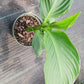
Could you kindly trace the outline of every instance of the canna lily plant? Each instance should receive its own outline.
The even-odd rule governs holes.
[[[45,48],[46,50],[46,58],[44,67],[45,83],[46,84],[74,84],[75,81],[79,73],[80,69],[80,59],[77,51],[75,47],[72,43],[67,35],[63,30],[65,30],[65,31],[74,24],[78,17],[80,13],[80,12],[77,13],[73,15],[58,22],[55,22],[56,18],[65,14],[68,12],[72,4],[73,0],[40,0],[40,17],[41,15],[42,24],[38,26],[33,27],[29,27],[25,29],[28,31],[34,31],[35,33],[32,43],[32,45],[36,55],[39,56],[41,55]]]

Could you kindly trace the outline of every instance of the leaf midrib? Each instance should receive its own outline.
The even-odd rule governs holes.
[[[59,69],[62,77],[62,75],[61,71],[62,73],[61,69],[62,70],[60,65],[59,64],[60,64],[59,61],[59,53],[56,52],[58,49],[57,49],[55,41],[51,34],[52,33],[49,33],[48,29],[47,32],[50,36],[50,37],[52,40],[53,44],[55,48],[55,52],[57,54],[56,58],[57,56],[58,63]]]
[[[44,25],[46,23],[50,16],[54,7],[55,7],[57,1],[55,1],[55,2],[51,8],[48,14],[43,23]]]

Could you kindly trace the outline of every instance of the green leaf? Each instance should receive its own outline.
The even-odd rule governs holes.
[[[72,4],[73,0],[40,0],[40,12],[41,18],[44,23],[47,23],[48,21],[52,22],[58,17],[63,15],[68,12]]]
[[[39,56],[41,55],[44,49],[44,33],[39,31],[36,31],[34,37],[32,41],[32,45],[36,55]]]
[[[55,22],[54,22],[50,24],[50,28],[53,28],[66,30],[74,24],[78,17],[81,12],[79,12],[67,18],[62,20],[63,21]]]
[[[45,83],[48,84],[74,84],[75,81],[79,73],[80,67],[80,60],[76,49],[73,45],[68,37],[63,31],[58,31],[60,30],[54,31],[46,30],[46,33],[44,35],[44,41],[45,47],[47,52],[46,59],[44,67],[45,79]]]

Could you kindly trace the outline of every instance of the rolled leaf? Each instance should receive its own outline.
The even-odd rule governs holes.
[[[44,49],[44,33],[39,31],[36,31],[34,37],[32,41],[32,45],[35,52],[36,56],[40,56],[42,53]]]
[[[40,0],[40,13],[42,21],[45,23],[48,21],[52,22],[58,17],[63,15],[68,12],[72,4],[73,0]]]
[[[45,84],[74,84],[75,81],[79,73],[80,67],[80,61],[78,53],[76,49],[72,43],[71,42],[67,35],[62,31],[53,31],[47,30],[44,36],[44,42],[47,54],[46,57],[45,65],[44,66],[45,80]]]

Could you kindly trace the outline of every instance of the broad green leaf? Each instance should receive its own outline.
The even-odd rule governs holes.
[[[44,49],[44,33],[39,31],[36,31],[34,37],[32,41],[32,45],[36,55],[39,56],[41,55]]]
[[[76,49],[71,42],[67,35],[62,31],[56,30],[58,31],[53,31],[47,30],[45,34],[44,35],[44,41],[45,47],[47,52],[46,59],[44,67],[45,79],[45,83],[48,84],[74,84],[75,81],[79,73],[80,67],[80,60]]]
[[[58,17],[63,15],[68,12],[72,4],[73,0],[40,0],[40,13],[42,21],[45,23],[48,21],[52,22]]]
[[[53,28],[66,30],[74,24],[78,17],[81,12],[79,12],[69,17],[58,22],[54,22],[50,24],[50,28]]]

